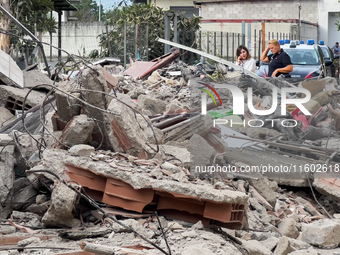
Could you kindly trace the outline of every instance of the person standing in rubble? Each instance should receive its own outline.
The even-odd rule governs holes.
[[[281,49],[279,41],[275,39],[273,39],[269,41],[268,46],[265,51],[261,54],[260,60],[266,63],[269,63],[268,73],[268,77],[277,77],[281,75],[281,74],[288,78],[290,77],[289,73],[293,71],[293,67],[290,56],[282,49]],[[268,56],[269,49],[273,53],[269,55]]]
[[[335,55],[339,55],[340,53],[340,49],[339,42],[336,42],[334,46],[331,48],[334,54]]]
[[[240,45],[237,49],[236,56],[236,60],[238,65],[249,71],[254,72],[256,71],[256,62],[251,56],[247,47],[243,45]]]

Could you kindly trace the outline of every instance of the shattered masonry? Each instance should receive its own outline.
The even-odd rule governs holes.
[[[250,254],[339,254],[340,202],[339,162],[340,94],[338,80],[329,77],[318,80],[295,81],[278,78],[258,78],[230,70],[224,65],[188,65],[179,60],[179,49],[173,49],[171,53],[149,62],[135,61],[126,70],[116,62],[99,61],[97,65],[86,65],[67,74],[53,72],[57,81],[52,81],[39,69],[24,71],[16,69],[11,74],[1,69],[0,102],[1,121],[0,137],[1,149],[0,172],[0,246],[13,255],[19,248],[30,254],[171,254],[198,254],[244,254],[245,250]],[[287,116],[281,116],[278,111],[265,118],[278,120],[254,129],[248,124],[251,119],[260,124],[262,119],[246,109],[245,115],[233,115],[232,93],[225,89],[219,90],[223,105],[208,102],[208,114],[201,115],[202,82],[214,86],[218,83],[232,84],[242,90],[247,101],[247,87],[253,87],[253,103],[256,109],[264,110],[270,108],[272,101],[271,87],[301,86],[311,91],[312,99],[304,105],[313,115],[305,116],[295,105],[287,105]],[[292,165],[301,170],[290,174],[262,171],[247,174],[240,170],[258,165],[275,167]],[[221,172],[198,171],[213,166],[228,166],[237,171]],[[279,125],[283,119],[295,120],[298,124],[294,127]],[[225,124],[215,125],[216,119],[222,120]]]

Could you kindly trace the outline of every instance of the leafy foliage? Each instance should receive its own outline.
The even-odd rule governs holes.
[[[89,22],[98,21],[99,19],[99,7],[96,2],[97,1],[89,0],[82,0],[82,3],[80,4],[75,4],[75,7],[77,7],[78,11],[77,10],[74,14],[77,18],[80,21],[85,22]],[[102,11],[101,16],[101,17],[103,20],[105,19],[105,15]],[[101,4],[101,10],[103,10],[103,6]]]
[[[54,3],[50,0],[10,0],[10,10],[15,18],[29,30],[34,34],[36,31],[41,33],[46,32],[52,33],[56,32],[57,24],[56,20],[48,14],[54,9]],[[10,44],[20,48],[24,46],[32,50],[36,45],[35,43],[22,41],[22,40],[16,37],[10,37]],[[10,29],[13,31],[17,31],[17,35],[23,36],[26,35],[21,29],[17,27],[12,21]]]
[[[42,32],[54,30],[56,26],[56,22],[53,18],[48,18],[47,14],[54,9],[53,1],[49,0],[11,0],[10,7],[14,17],[19,20],[22,24],[32,32],[36,31],[35,30],[35,24],[37,25],[36,28],[38,32]]]
[[[164,45],[155,41],[158,37],[163,39],[165,26],[164,23],[164,11],[163,9],[152,4],[134,4],[130,6],[121,6],[107,12],[106,16],[108,24],[114,26],[113,30],[109,31],[108,36],[106,33],[99,35],[100,45],[104,50],[104,54],[108,56],[110,52],[114,55],[122,59],[124,58],[123,54],[124,42],[124,26],[126,22],[127,50],[127,55],[130,57],[135,57],[135,51],[136,45],[142,56],[144,56],[148,53],[149,59],[156,58],[164,54]],[[201,17],[194,17],[190,20],[185,17],[181,14],[178,19],[178,28],[180,32],[180,43],[190,46],[194,46],[195,36],[196,31],[200,28]],[[174,34],[171,30],[171,40]],[[172,17],[172,25],[174,21],[174,17]]]

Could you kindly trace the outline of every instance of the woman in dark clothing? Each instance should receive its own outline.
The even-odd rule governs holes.
[[[282,74],[286,76],[286,77],[290,77],[289,73],[293,71],[293,66],[291,60],[289,56],[286,52],[281,49],[279,42],[274,39],[269,41],[268,46],[264,52],[262,54],[260,60],[266,63],[269,63],[268,73],[268,77],[277,77]],[[268,54],[268,53],[270,49],[273,54],[269,55]]]

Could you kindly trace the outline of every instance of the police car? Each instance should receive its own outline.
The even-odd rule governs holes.
[[[319,45],[314,44],[314,40],[308,40],[307,45],[302,41],[290,41],[286,39],[285,41],[279,40],[282,49],[290,56],[293,66],[293,70],[290,74],[291,78],[299,78],[303,79],[317,77],[321,74],[321,78],[322,77],[326,76],[326,64],[324,58],[323,52]],[[262,77],[268,77],[268,63],[261,62],[260,66],[256,74]],[[270,51],[268,54],[272,54]],[[327,63],[328,65],[331,63]]]
[[[338,55],[334,55],[333,50],[332,52],[331,48],[324,44],[324,41],[320,41],[319,44],[319,45],[323,52],[325,61],[327,76],[330,76],[335,77],[335,71],[338,66],[337,65],[337,61],[335,60],[339,59],[339,57]]]

